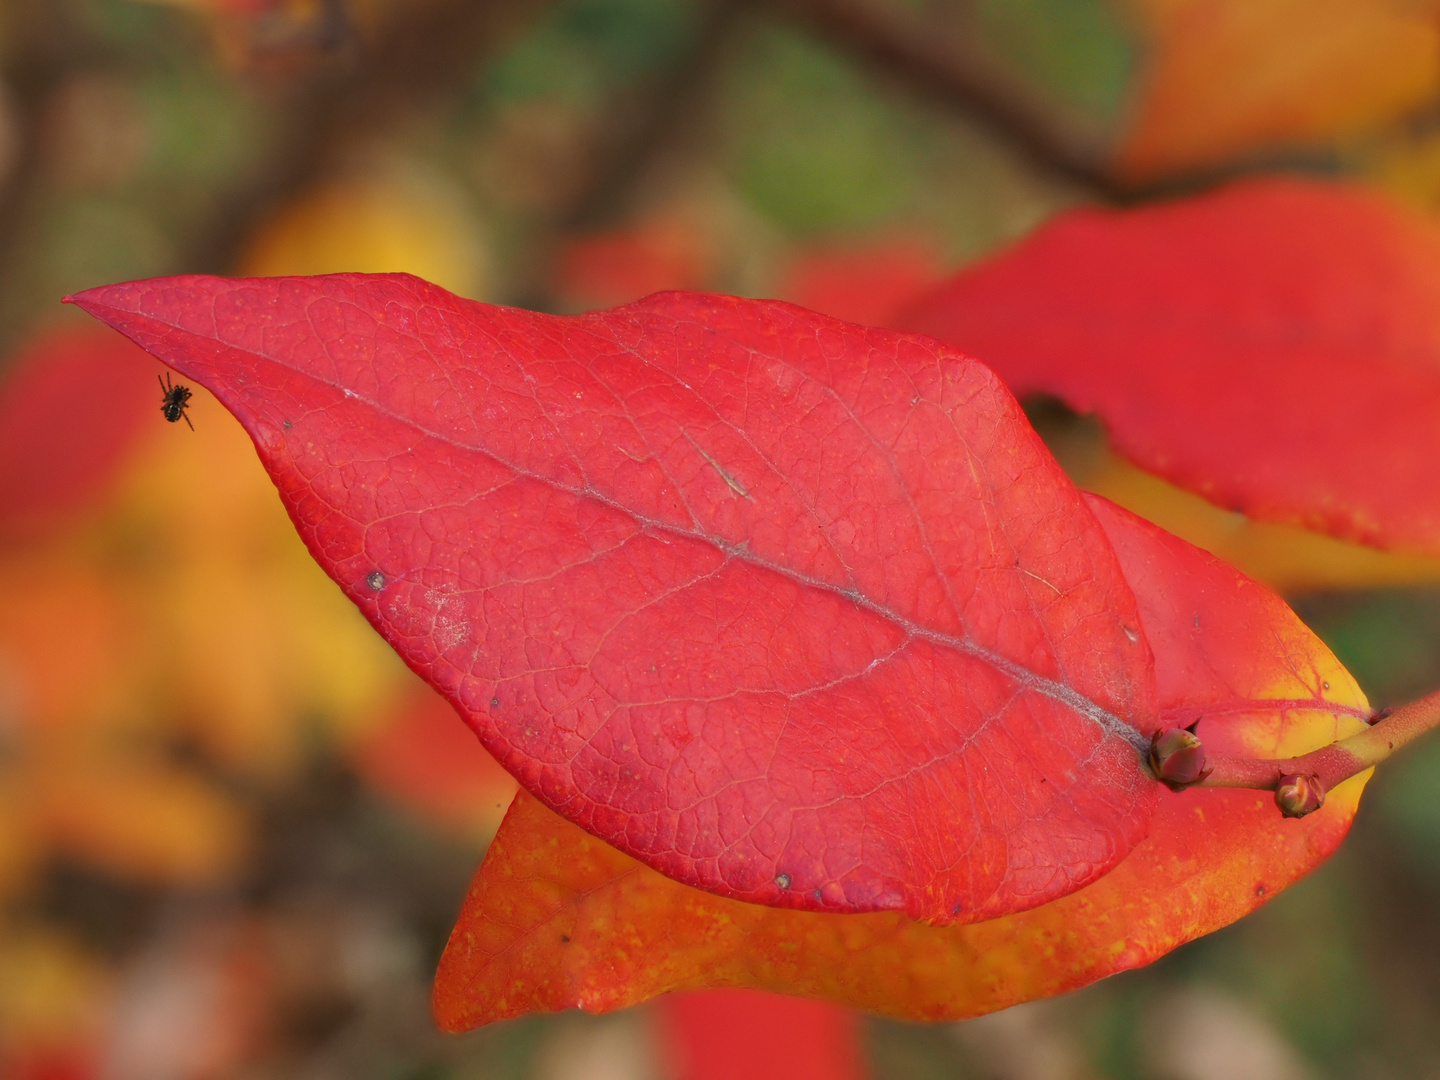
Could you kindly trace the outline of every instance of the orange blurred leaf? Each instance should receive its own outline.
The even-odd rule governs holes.
[[[163,765],[127,760],[114,755],[93,759],[73,754],[49,763],[33,784],[37,810],[52,844],[71,857],[130,879],[204,886],[227,881],[240,866],[249,844],[249,820],[241,807],[198,778]]]
[[[158,422],[149,441],[132,457],[120,482],[108,531],[135,552],[120,580],[138,614],[151,663],[165,668],[148,707],[163,710],[215,758],[248,773],[274,776],[296,766],[307,734],[298,721],[304,716],[340,740],[366,730],[382,716],[405,679],[404,668],[314,564],[295,532],[244,432],[202,387],[193,387],[194,433]]]
[[[115,702],[135,689],[133,665],[136,658],[132,612],[122,591],[96,567],[86,566],[71,554],[61,551],[34,552],[26,549],[0,561],[8,585],[0,597],[0,697],[18,725],[30,731],[60,726],[92,726],[99,717],[111,715]]]
[[[1433,4],[1400,0],[1130,0],[1153,50],[1134,121],[1119,151],[1119,166],[1132,177],[1152,177],[1201,167],[1275,145],[1326,142],[1390,120],[1434,96],[1440,77],[1440,32]]]

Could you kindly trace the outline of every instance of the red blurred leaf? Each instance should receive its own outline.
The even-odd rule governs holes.
[[[556,269],[556,291],[571,304],[582,307],[607,307],[636,300],[658,291],[676,289],[693,289],[705,286],[711,259],[704,236],[678,223],[658,221],[635,228],[585,235],[571,239],[561,250]]]
[[[659,1013],[663,1041],[670,1060],[666,1074],[678,1080],[844,1080],[860,1080],[865,1075],[861,1060],[858,1017],[853,1013],[823,1003],[744,991],[723,990],[679,995],[664,998]]]
[[[1117,447],[1143,468],[1255,518],[1296,524],[1371,544],[1440,553],[1440,486],[1435,483],[1440,431],[1440,231],[1366,189],[1273,178],[1240,184],[1203,197],[1123,212],[1085,209],[1060,217],[1008,252],[963,272],[896,322],[935,335],[982,358],[1017,394],[1054,393],[1078,411],[1099,413]]]
[[[49,1047],[32,1050],[28,1048],[9,1052],[0,1063],[4,1065],[4,1075],[10,1080],[94,1080],[102,1075],[94,1051],[88,1048]]]
[[[927,927],[894,912],[844,916],[770,909],[714,897],[669,881],[556,817],[521,791],[474,880],[438,970],[433,1003],[441,1026],[456,1032],[505,1017],[577,1006],[599,1012],[624,1007],[665,992],[705,987],[741,986],[814,996],[916,1020],[960,1019],[1076,988],[1110,974],[1149,963],[1178,945],[1228,924],[1263,903],[1329,855],[1348,831],[1366,776],[1357,776],[1333,790],[1321,811],[1299,820],[1281,818],[1269,792],[1205,787],[1163,796],[1148,835],[1115,870],[1086,888],[1029,911],[967,926]],[[1278,597],[1198,550],[1100,499],[1093,506],[1117,549],[1140,604],[1145,633],[1156,649],[1159,690],[1168,723],[1198,721],[1205,744],[1219,754],[1271,757],[1307,752],[1363,729],[1368,705],[1351,677]]]
[[[103,492],[125,459],[125,453],[145,422],[158,414],[160,390],[153,380],[154,362],[133,345],[88,327],[49,329],[19,354],[0,389],[0,538],[32,537],[51,529]]]
[[[851,249],[822,249],[803,252],[790,267],[778,291],[779,297],[807,308],[864,325],[882,325],[942,278],[940,264],[933,250],[922,244],[900,238]]]
[[[479,745],[473,733],[458,722],[454,708],[443,698],[418,683],[418,689],[403,700],[390,719],[359,742],[352,753],[358,770],[371,785],[400,804],[441,823],[461,827],[488,826],[485,831],[492,833],[514,793],[515,782]]]
[[[454,703],[519,782],[574,822],[677,879],[744,900],[831,911],[898,909],[931,921],[972,921],[1046,902],[1104,874],[1142,837],[1157,796],[1136,755],[1155,725],[1152,668],[1133,601],[1105,535],[1003,389],[981,365],[929,339],[855,327],[783,304],[669,293],[623,309],[566,319],[474,304],[404,274],[287,279],[174,278],[90,290],[75,300],[216,393],[249,430],[310,550],[406,660]]]

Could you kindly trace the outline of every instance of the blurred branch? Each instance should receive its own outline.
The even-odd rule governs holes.
[[[936,99],[959,109],[1019,151],[1037,168],[1105,196],[1120,200],[1134,193],[1109,170],[1109,149],[1099,137],[1080,133],[1051,107],[1039,101],[1025,85],[979,51],[930,34],[920,23],[887,16],[865,0],[759,0],[762,6],[794,21],[818,36]]]
[[[398,6],[406,14],[386,29],[369,53],[356,57],[338,57],[288,93],[278,108],[282,126],[269,154],[260,163],[255,184],[236,192],[217,219],[213,233],[201,239],[186,261],[187,270],[225,273],[231,270],[241,245],[277,203],[316,180],[347,148],[373,139],[393,123],[432,103],[437,109],[461,80],[554,2],[550,0],[441,0]]]
[[[44,180],[41,165],[44,111],[56,92],[74,72],[98,60],[93,50],[78,44],[68,13],[61,5],[31,3],[6,12],[11,22],[4,28],[12,38],[4,66],[4,88],[14,128],[10,163],[0,183],[0,281],[7,270],[35,194]]]
[[[667,74],[654,82],[637,109],[631,107],[621,134],[611,142],[604,159],[560,223],[562,230],[579,230],[601,226],[620,211],[623,202],[657,156],[679,132],[692,125],[704,95],[721,66],[725,46],[738,15],[747,7],[747,0],[711,0],[705,7],[690,46],[674,63]]]
[[[960,111],[1020,153],[1037,170],[1068,181],[1106,201],[1121,205],[1192,194],[1233,179],[1280,170],[1332,175],[1343,167],[1342,155],[1334,146],[1278,144],[1169,175],[1149,178],[1127,178],[1113,169],[1113,138],[1084,128],[1084,123],[1038,97],[1030,87],[979,48],[955,34],[938,34],[919,20],[891,9],[883,10],[872,0],[753,0],[756,4],[793,22],[924,95]]]
[[[550,310],[553,298],[548,287],[555,253],[566,234],[600,229],[624,214],[627,201],[661,155],[670,149],[681,134],[692,130],[706,94],[722,67],[725,51],[741,15],[751,6],[751,0],[710,0],[705,4],[689,45],[662,76],[653,80],[638,101],[630,96],[617,104],[617,135],[608,140],[582,188],[556,217],[545,249],[534,261],[529,282],[518,289],[515,304],[538,310]]]

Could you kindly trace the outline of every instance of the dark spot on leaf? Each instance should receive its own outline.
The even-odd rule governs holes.
[[[560,938],[562,944],[566,944],[570,943],[571,939],[568,935],[562,934]]]
[[[491,703],[491,707],[499,707],[501,703],[499,698],[492,698]]]
[[[957,902],[952,909],[952,916],[958,917],[962,913],[963,907],[962,903]]]
[[[376,570],[371,572],[366,579],[368,586],[375,591],[380,591],[384,586],[386,582],[385,576],[380,571]]]
[[[817,889],[812,892],[813,899],[817,902],[821,902],[823,898],[821,890]]]
[[[282,420],[282,427],[286,430],[290,430],[293,426],[291,421],[287,420]]]
[[[1255,895],[1258,897],[1263,897],[1266,892],[1266,886],[1263,884],[1257,884],[1255,891]]]
[[[791,879],[789,875],[783,873],[776,876],[775,883],[782,889],[788,889],[791,884]]]

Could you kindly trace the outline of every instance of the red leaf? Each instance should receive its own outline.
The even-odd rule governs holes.
[[[1003,388],[984,367],[928,338],[852,326],[781,303],[667,293],[618,310],[564,319],[468,302],[405,274],[284,279],[173,278],[90,290],[75,300],[214,392],[246,425],[311,551],[405,659],[464,713],[489,749],[526,788],[572,821],[678,880],[749,901],[830,911],[901,909],[929,921],[973,921],[1046,902],[1106,873],[1142,836],[1157,795],[1136,754],[1155,725],[1153,673],[1134,602],[1103,532]]]
[[[705,894],[671,882],[585,834],[519,792],[472,885],[437,972],[433,1006],[443,1028],[453,1032],[524,1013],[578,1007],[602,1013],[675,990],[737,985],[819,997],[914,1020],[961,1019],[1069,990],[1137,966],[1246,915],[1327,857],[1347,832],[1368,773],[1334,788],[1320,811],[1298,820],[1281,817],[1269,792],[1208,787],[1163,794],[1148,835],[1110,874],[1073,893],[1031,910],[968,926],[924,926],[894,912],[842,916],[759,907]],[[1139,599],[1144,631],[1156,649],[1158,690],[1171,721],[1196,720],[1207,747],[1225,755],[1279,757],[1306,753],[1364,729],[1368,706],[1354,680],[1279,598],[1219,561],[1101,499],[1092,501]]]
[[[942,279],[939,259],[930,247],[903,237],[878,240],[866,246],[851,248],[817,248],[802,252],[789,267],[776,295],[815,311],[866,325],[883,325]]]
[[[668,1052],[666,1075],[682,1080],[861,1080],[865,1074],[861,1062],[858,1017],[852,1012],[817,1002],[745,991],[721,990],[669,996],[660,1003],[661,1038]]]
[[[448,703],[418,682],[413,692],[406,695],[384,723],[351,746],[351,760],[361,776],[382,793],[430,820],[467,830],[481,826],[492,835],[515,791],[515,783],[477,743],[473,734],[456,722],[456,714]]]
[[[960,274],[896,323],[935,335],[981,357],[1021,396],[1044,391],[1103,418],[1117,447],[1142,467],[1251,517],[1297,524],[1370,544],[1440,553],[1440,484],[1435,483],[1440,433],[1440,231],[1360,187],[1274,179],[1238,184],[1199,198],[1123,212],[1085,209],[1062,216],[1012,250]]]
[[[561,297],[578,306],[592,308],[625,303],[661,290],[698,288],[704,286],[712,259],[704,236],[677,223],[657,221],[635,228],[578,236],[567,242],[558,255],[555,288]]]
[[[161,392],[155,380],[153,363],[139,350],[94,327],[49,329],[17,356],[0,392],[0,538],[23,538],[46,532],[101,493],[113,478],[145,420],[158,416]]]

